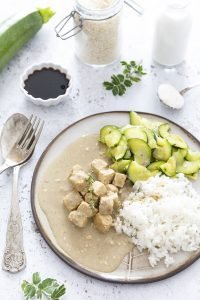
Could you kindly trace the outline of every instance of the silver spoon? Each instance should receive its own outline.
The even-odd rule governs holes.
[[[172,85],[167,83],[161,84],[158,88],[158,96],[161,102],[162,102],[169,107],[175,109],[179,109],[183,107],[185,101],[183,96],[189,91],[194,88],[200,86],[200,82],[198,82],[194,84],[179,91],[173,86]]]
[[[43,125],[37,118],[32,116],[29,120],[22,114],[15,114],[8,119],[3,128],[1,136],[1,146],[2,154],[4,158],[7,165],[13,167],[13,187],[11,203],[10,216],[8,222],[6,238],[6,246],[3,259],[2,268],[13,273],[22,270],[26,265],[26,259],[23,244],[23,233],[21,217],[19,206],[18,195],[18,183],[20,167],[27,162],[33,153],[36,144],[42,131]],[[33,118],[33,122],[31,122]]]

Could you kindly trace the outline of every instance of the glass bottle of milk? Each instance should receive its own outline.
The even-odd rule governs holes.
[[[159,64],[168,67],[173,67],[178,65],[182,63],[185,57],[186,52],[192,23],[192,18],[189,7],[190,1],[186,0],[173,0],[169,1],[164,11],[160,15],[157,20],[155,31],[154,43],[153,54],[153,60]]]

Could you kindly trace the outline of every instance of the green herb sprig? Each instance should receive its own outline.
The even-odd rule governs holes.
[[[111,81],[107,81],[103,82],[103,86],[104,86],[106,90],[111,90],[114,96],[118,95],[121,96],[125,94],[127,89],[136,83],[140,81],[141,81],[141,77],[146,74],[143,70],[143,66],[140,64],[138,64],[134,61],[130,61],[130,63],[123,61],[119,62],[121,63],[123,70],[122,69],[122,74],[112,75],[111,77]]]
[[[42,280],[38,272],[37,272],[32,275],[32,281],[31,283],[25,280],[23,281],[21,286],[24,296],[25,300],[34,299],[39,299],[58,300],[65,294],[66,290],[64,284],[60,285],[59,284],[56,279],[48,278]]]

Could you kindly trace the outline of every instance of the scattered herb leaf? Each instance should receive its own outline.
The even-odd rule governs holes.
[[[22,282],[21,286],[24,296],[25,300],[34,299],[39,299],[58,300],[65,294],[66,290],[64,284],[60,285],[57,281],[57,280],[49,278],[43,280],[42,281],[38,272],[37,272],[32,275],[32,281],[31,283],[25,280]]]
[[[130,61],[130,63],[129,63],[125,61],[121,61],[122,68],[122,74],[112,75],[111,78],[111,82],[107,81],[103,82],[103,85],[106,90],[111,90],[114,96],[118,95],[121,96],[125,94],[127,89],[127,88],[131,87],[134,83],[141,81],[141,77],[147,74],[143,71],[143,66],[140,64],[138,64],[134,61]]]

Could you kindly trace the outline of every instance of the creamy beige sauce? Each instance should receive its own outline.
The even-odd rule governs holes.
[[[68,213],[63,206],[63,198],[72,188],[67,178],[74,164],[79,164],[83,167],[85,171],[89,171],[89,167],[92,160],[96,158],[101,158],[102,152],[101,146],[97,143],[98,135],[91,135],[89,136],[82,137],[73,143],[51,163],[47,169],[37,193],[39,201],[39,204],[46,216],[57,243],[63,250],[67,254],[76,262],[88,268],[102,272],[112,272],[118,267],[126,254],[132,249],[133,245],[129,242],[129,238],[127,236],[117,234],[113,229],[104,235],[96,230],[92,222],[89,223],[88,226],[82,229],[78,228],[67,219]]]

